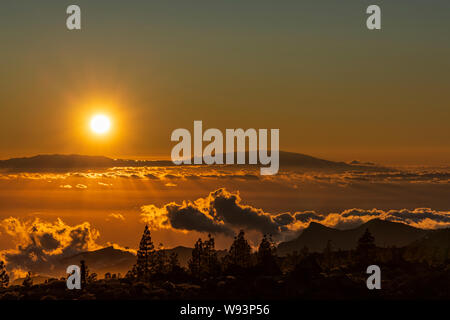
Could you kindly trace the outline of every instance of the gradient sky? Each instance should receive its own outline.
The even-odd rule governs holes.
[[[353,0],[267,1],[228,0],[224,1],[95,1],[1,0],[0,12],[0,158],[48,153],[70,153],[101,154],[114,157],[169,157],[172,146],[169,137],[174,128],[192,128],[193,120],[203,120],[204,127],[231,128],[280,128],[280,145],[282,149],[338,160],[362,159],[387,163],[448,164],[450,160],[450,41],[450,2],[445,0],[428,1],[400,0],[390,2]],[[111,114],[115,128],[108,138],[99,139],[89,135],[87,128],[89,116],[99,111]],[[365,26],[365,10],[368,5],[379,3],[382,9],[382,31],[368,31]],[[66,7],[74,3],[80,5],[82,12],[82,31],[68,31],[65,26]]]

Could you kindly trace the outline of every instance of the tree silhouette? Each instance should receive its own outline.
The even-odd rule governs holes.
[[[80,263],[80,272],[81,284],[81,288],[85,288],[86,284],[87,275],[88,273],[88,269],[86,265],[84,260],[81,260]]]
[[[229,250],[228,254],[225,258],[226,263],[229,268],[247,268],[251,266],[252,262],[252,251],[250,246],[248,242],[245,238],[245,234],[242,229],[236,237],[235,237],[233,242]]]
[[[368,229],[366,229],[364,233],[358,240],[356,251],[358,259],[358,262],[363,264],[372,263],[375,256],[376,245],[375,244],[375,239]]]
[[[208,240],[203,241],[200,239],[197,240],[193,249],[191,258],[188,263],[189,270],[194,277],[198,277],[206,275],[217,275],[220,271],[220,265],[217,257],[217,253],[215,249],[215,242],[209,233]]]
[[[134,269],[134,273],[138,279],[144,280],[148,280],[154,267],[154,261],[155,251],[153,243],[151,237],[150,231],[147,225],[146,225],[140,242],[139,249],[137,253],[137,261]]]
[[[191,274],[195,276],[200,274],[202,270],[202,259],[203,243],[200,237],[195,244],[191,254],[191,257],[188,262],[188,267]]]
[[[125,278],[131,280],[136,279],[137,277],[137,270],[136,265],[137,264],[133,265],[131,269],[125,274]]]
[[[280,273],[280,270],[276,260],[276,250],[275,245],[270,235],[265,234],[259,246],[257,254],[258,264],[262,270],[264,274],[269,274],[271,275]]]
[[[264,234],[263,238],[259,246],[257,255],[258,259],[258,262],[263,263],[268,259],[272,259],[275,255],[275,247],[272,239],[270,235]]]
[[[97,279],[97,274],[95,273],[90,273],[89,269],[84,260],[81,260],[80,263],[80,269],[81,285],[83,289],[86,285],[87,284],[95,282]]]
[[[172,252],[169,257],[169,268],[172,272],[176,267],[179,267],[180,265],[180,261],[178,261],[178,254],[176,252]]]
[[[157,274],[164,274],[167,272],[168,266],[168,262],[165,250],[164,251],[163,246],[161,242],[158,247],[158,249],[155,253],[154,263],[154,267],[152,271]]]
[[[33,285],[33,281],[31,277],[31,272],[29,271],[26,276],[22,284],[23,286],[28,288],[32,286]]]
[[[9,282],[9,277],[7,273],[6,272],[6,266],[4,262],[2,261],[0,261],[0,288],[3,288],[8,286]]]
[[[211,275],[218,275],[220,272],[220,264],[217,257],[217,253],[215,249],[215,241],[213,237],[209,234],[208,235],[208,240],[204,242],[205,247],[204,252],[205,257],[207,266],[207,273]]]
[[[169,263],[168,261],[169,267],[168,265],[169,272],[173,272],[171,273],[178,271],[178,270],[180,267],[178,258],[178,254],[176,252],[172,252],[169,257]]]
[[[363,235],[359,238],[357,248],[358,251],[363,250],[374,249],[375,247],[375,239],[368,229],[366,229]]]

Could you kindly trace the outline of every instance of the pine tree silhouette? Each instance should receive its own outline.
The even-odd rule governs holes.
[[[138,279],[144,280],[148,280],[151,274],[154,267],[154,261],[155,251],[153,243],[151,237],[150,231],[147,225],[146,225],[140,242],[139,249],[137,253],[137,261],[135,267],[135,272]]]
[[[208,240],[204,242],[205,247],[204,249],[204,253],[206,261],[206,272],[207,274],[215,276],[219,274],[221,270],[219,260],[218,262],[217,252],[215,249],[215,241],[211,234],[208,234]]]
[[[273,243],[272,239],[270,235],[264,234],[263,238],[259,246],[257,254],[259,263],[264,263],[267,259],[271,259],[274,257],[275,253],[275,247]]]
[[[204,241],[198,239],[193,249],[191,258],[188,262],[189,271],[194,277],[198,277],[206,275],[217,275],[220,271],[220,265],[217,257],[217,253],[215,249],[215,242],[209,233],[208,240]]]
[[[200,274],[201,270],[201,264],[203,245],[201,238],[199,238],[195,244],[191,254],[191,257],[188,262],[188,266],[190,273],[194,276],[196,276]]]
[[[277,263],[276,253],[276,249],[273,241],[270,235],[265,234],[259,246],[257,254],[258,263],[264,274],[272,275],[280,273],[279,267]]]
[[[358,251],[363,250],[374,249],[375,247],[375,239],[368,229],[366,229],[363,235],[359,238],[357,248]]]
[[[375,243],[375,239],[368,229],[366,229],[364,233],[358,240],[357,249],[356,247],[356,252],[358,259],[357,259],[359,263],[366,264],[370,264],[374,263],[376,246]]]
[[[247,268],[251,265],[252,261],[252,251],[250,246],[248,242],[245,238],[245,234],[242,229],[236,237],[235,237],[233,242],[229,250],[229,252],[226,258],[227,263],[232,267],[235,266],[242,268]]]
[[[4,262],[2,261],[0,261],[0,288],[3,288],[8,286],[9,282],[9,277],[7,273],[6,272],[6,266]]]

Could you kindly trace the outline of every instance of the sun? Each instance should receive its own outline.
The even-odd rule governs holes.
[[[105,115],[101,114],[97,114],[92,117],[90,122],[90,126],[92,131],[97,134],[104,134],[108,133],[111,127],[111,121],[109,117]]]

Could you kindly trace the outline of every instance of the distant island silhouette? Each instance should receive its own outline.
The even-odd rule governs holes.
[[[68,171],[75,169],[104,169],[116,167],[175,166],[173,162],[168,160],[143,160],[115,159],[102,156],[95,156],[71,154],[66,155],[62,154],[44,154],[30,157],[14,158],[4,160],[0,160],[0,169],[4,169],[12,171]],[[285,168],[294,167],[312,170],[327,170],[336,171],[355,170],[378,171],[386,171],[390,170],[389,168],[368,164],[338,162],[326,160],[303,154],[290,152],[280,151],[280,167]],[[245,156],[248,158],[248,151]]]

